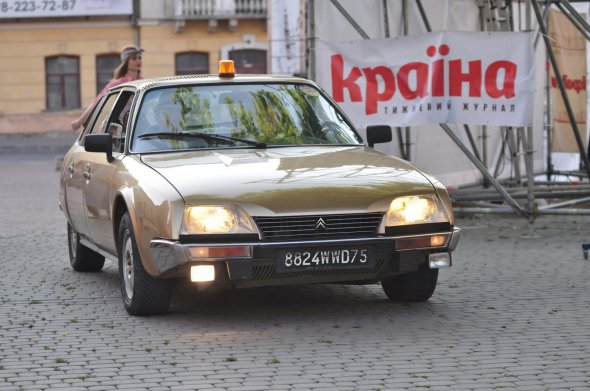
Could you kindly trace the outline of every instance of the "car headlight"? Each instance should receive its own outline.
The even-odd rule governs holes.
[[[434,195],[422,195],[420,196],[409,196],[397,197],[392,201],[385,217],[384,226],[398,226],[415,224],[432,223],[448,222],[449,220],[438,198]]]
[[[213,205],[211,206],[187,206],[185,209],[182,227],[180,233],[188,235],[195,234],[233,234],[258,233],[254,223],[247,213],[237,206],[221,206]]]

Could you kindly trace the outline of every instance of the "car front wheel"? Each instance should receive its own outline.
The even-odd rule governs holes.
[[[119,227],[118,237],[119,249],[118,247],[119,271],[122,292],[125,308],[130,315],[153,315],[167,313],[171,297],[171,287],[168,280],[152,278],[144,269],[138,249],[132,225],[128,213],[124,214]]]
[[[397,276],[391,279],[385,280],[381,282],[384,291],[390,300],[394,302],[422,302],[428,300],[433,294],[436,287],[438,276],[438,269],[430,269],[424,266],[413,272]]]
[[[95,272],[99,271],[104,267],[105,259],[103,256],[80,243],[80,236],[69,223],[67,226],[69,252],[70,264],[75,271],[86,272]]]

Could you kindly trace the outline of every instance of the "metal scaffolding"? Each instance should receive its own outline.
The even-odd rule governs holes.
[[[505,181],[503,185],[512,199],[481,190],[474,193],[472,189],[464,189],[454,192],[453,198],[458,207],[455,208],[458,213],[506,213],[521,212],[511,202],[515,199],[527,199],[523,214],[527,217],[532,231],[534,220],[538,215],[549,214],[590,214],[590,209],[571,209],[571,205],[590,203],[589,193],[580,186],[573,186],[568,183],[551,182],[544,184],[534,180],[532,137],[532,128],[521,129],[503,128],[507,135],[504,139],[505,147],[512,151],[515,176],[514,181]],[[583,178],[590,178],[590,164],[564,84],[547,31],[547,20],[548,12],[552,5],[562,11],[586,39],[590,39],[590,27],[568,0],[527,0],[525,4],[525,31],[531,31],[533,13],[538,26],[535,48],[539,39],[543,39],[548,59],[555,73],[560,93],[564,102],[585,172],[574,174]],[[508,31],[514,31],[512,0],[479,0],[480,22],[482,29]],[[546,105],[547,114],[545,127],[547,134],[547,140],[551,140],[550,111],[549,76],[547,76]],[[525,151],[526,191],[524,191],[519,158],[521,144]],[[549,182],[556,173],[552,167],[551,152],[547,150],[547,178]],[[507,207],[500,202],[506,201],[512,208]],[[568,201],[555,201],[566,197]],[[539,199],[543,199],[543,204],[539,206]]]
[[[524,216],[528,221],[531,234],[536,216],[548,214],[581,215],[590,215],[590,209],[574,209],[570,206],[590,203],[590,187],[586,185],[552,181],[555,176],[564,174],[581,178],[580,183],[587,182],[590,177],[589,149],[584,144],[566,90],[547,31],[547,20],[549,9],[553,6],[564,14],[586,40],[590,40],[590,26],[568,0],[476,0],[479,11],[479,27],[481,31],[515,31],[515,8],[524,9],[525,20],[523,31],[533,31],[533,17],[537,25],[534,47],[542,39],[544,43],[548,60],[551,64],[568,116],[580,155],[583,170],[575,172],[558,172],[553,169],[550,149],[551,132],[550,119],[549,69],[547,74],[545,130],[548,144],[546,172],[534,173],[533,127],[514,128],[501,126],[503,136],[502,151],[510,151],[513,176],[510,180],[498,180],[499,170],[503,153],[498,157],[493,175],[490,171],[486,126],[482,126],[480,150],[468,125],[462,125],[469,141],[469,146],[465,145],[455,132],[446,123],[439,126],[483,175],[482,186],[461,188],[451,193],[455,205],[455,211],[461,213],[503,214],[510,213]],[[432,31],[426,10],[420,0],[402,0],[402,15],[403,35],[407,34],[408,7],[416,7],[426,32]],[[315,32],[313,16],[315,0],[308,0],[309,76],[313,79],[315,75]],[[410,161],[410,127],[404,129],[397,128],[397,139],[402,158]],[[330,0],[333,5],[364,40],[370,37],[340,3],[339,0]],[[382,11],[386,37],[390,36],[389,28],[390,24],[387,7],[387,0],[382,0]],[[547,182],[534,181],[535,176],[541,174],[547,175]],[[524,155],[524,167],[521,167],[520,155]]]

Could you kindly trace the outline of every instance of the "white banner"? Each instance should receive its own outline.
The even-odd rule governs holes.
[[[47,17],[89,16],[96,15],[132,15],[132,0],[25,0],[21,1],[17,0],[2,0],[0,3],[0,18],[24,18]]]
[[[377,124],[403,126],[436,123],[475,124],[509,126],[531,126],[533,117],[534,79],[534,59],[530,33],[494,32],[437,32],[397,38],[343,42],[318,41],[316,47],[316,69],[317,81],[347,113],[358,127]]]
[[[548,20],[548,32],[558,66],[576,122],[578,130],[583,141],[587,139],[587,127],[586,123],[587,111],[586,77],[587,67],[586,41],[583,35],[568,20],[567,16],[556,10],[550,10]],[[560,91],[553,67],[551,67],[551,114],[552,122],[551,152],[579,153],[579,150],[573,127],[570,121],[564,101]]]

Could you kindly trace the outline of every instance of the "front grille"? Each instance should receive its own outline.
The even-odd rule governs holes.
[[[263,237],[263,241],[287,241],[316,240],[371,237],[375,235],[384,213],[379,213],[318,215],[302,216],[262,217],[255,217],[254,219]]]

